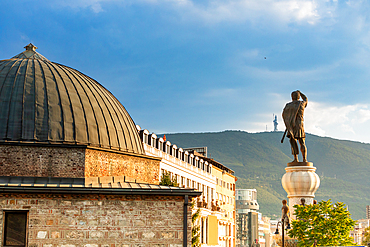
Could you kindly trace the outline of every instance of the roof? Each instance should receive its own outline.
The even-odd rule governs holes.
[[[50,61],[36,51],[36,46],[30,44],[25,46],[26,50],[10,59],[0,61],[0,143],[30,143],[37,144],[82,145],[119,150],[131,153],[144,154],[144,149],[134,122],[122,104],[106,89],[94,79],[72,68]]]
[[[202,193],[189,188],[184,188],[143,183],[138,183],[134,180],[123,176],[118,177],[88,178],[65,178],[43,177],[26,177],[4,176],[0,176],[0,192],[22,193],[54,193],[77,194],[117,194],[122,195],[126,194],[135,195],[183,195],[198,196]]]
[[[235,172],[221,163],[216,161],[215,160],[204,156],[200,156],[201,158],[209,163],[211,163],[213,167],[216,167],[234,176],[234,174]]]

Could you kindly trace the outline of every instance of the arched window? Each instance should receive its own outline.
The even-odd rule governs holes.
[[[183,155],[184,155],[183,161],[187,163],[191,163],[189,161],[189,155],[188,151],[185,151]]]
[[[156,148],[162,151],[163,151],[164,145],[163,146],[164,142],[163,138],[157,138],[157,144]]]
[[[187,162],[191,165],[194,165],[194,156],[195,155],[191,154],[189,156],[189,162]]]
[[[170,153],[173,157],[178,158],[177,146],[174,144],[171,146],[171,153]]]
[[[163,152],[168,153],[166,154],[170,154],[171,150],[171,143],[168,141],[166,141],[164,147],[163,148]]]
[[[195,156],[194,161],[194,165],[193,163],[194,166],[199,168],[199,157]]]
[[[183,160],[181,161],[185,161],[184,158],[184,152],[182,148],[179,148],[178,151],[178,159]]]
[[[157,148],[157,144],[156,141],[157,143],[157,138],[156,134],[152,133],[153,134],[149,135],[149,143],[150,141],[149,145],[153,146],[151,147]]]

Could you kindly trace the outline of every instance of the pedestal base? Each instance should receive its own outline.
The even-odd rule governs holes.
[[[313,167],[313,163],[311,162],[300,162],[292,161],[294,162],[287,163],[288,168],[289,167],[294,166],[308,166]]]
[[[289,202],[289,206],[291,218],[295,218],[293,216],[294,210],[293,206],[297,204],[301,204],[301,199],[304,198],[305,200],[305,204],[312,204],[315,196],[314,194],[320,185],[320,181],[319,176],[315,173],[316,169],[311,162],[291,162],[293,163],[288,163],[288,167],[285,168],[286,172],[282,178],[282,183],[283,187],[288,194]]]

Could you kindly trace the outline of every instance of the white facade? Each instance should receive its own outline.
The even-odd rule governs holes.
[[[207,244],[209,236],[217,234],[218,246],[227,247],[235,247],[232,235],[235,236],[234,230],[235,220],[231,214],[228,214],[224,207],[231,206],[235,209],[235,197],[223,195],[223,197],[219,198],[221,194],[216,192],[216,187],[219,182],[223,181],[223,186],[231,191],[235,189],[235,181],[231,183],[218,179],[212,174],[212,170],[219,168],[214,168],[210,162],[212,161],[201,155],[198,156],[188,151],[178,147],[170,142],[158,137],[153,132],[152,134],[146,129],[142,130],[137,126],[141,137],[146,155],[163,158],[160,163],[161,177],[164,172],[169,172],[172,178],[175,177],[180,187],[193,188],[202,192],[202,198],[198,199],[197,207],[200,207],[200,217],[198,221],[200,228],[201,235],[200,237],[201,247],[212,246]],[[208,222],[208,216],[217,216],[217,232],[210,232]],[[231,224],[227,218],[232,218]],[[219,207],[215,202],[220,202]],[[203,198],[207,205],[204,205]]]
[[[257,190],[255,189],[237,189],[236,192],[236,200],[242,200],[257,201]]]
[[[257,200],[257,190],[255,189],[236,189],[236,194],[235,196],[237,213],[241,213],[256,212],[259,210],[259,206]]]
[[[361,220],[357,220],[354,228],[350,233],[350,235],[353,239],[356,244],[360,245],[364,244],[362,242],[364,236],[365,230],[366,228],[370,226],[370,219],[359,219]]]
[[[171,173],[171,177],[175,176],[180,187],[184,187],[193,188],[199,191],[202,191],[207,203],[210,203],[215,198],[216,184],[216,177],[211,174],[212,164],[208,164],[208,162],[199,157],[189,153],[189,152],[177,147],[176,145],[172,145],[169,141],[164,141],[163,138],[158,138],[154,133],[150,134],[148,130],[139,131],[143,142],[145,153],[150,156],[161,157],[160,167],[161,171],[160,175],[162,175],[164,171]]]

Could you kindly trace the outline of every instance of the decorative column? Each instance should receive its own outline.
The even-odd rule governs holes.
[[[315,196],[314,194],[320,185],[320,181],[319,176],[315,172],[317,167],[314,167],[312,162],[292,162],[285,168],[286,172],[282,178],[282,184],[284,188],[288,195],[289,201],[288,203],[290,211],[290,215],[292,219],[295,219],[294,215],[294,210],[293,206],[297,204],[301,204],[301,199],[304,198],[305,200],[305,204],[312,204]]]

